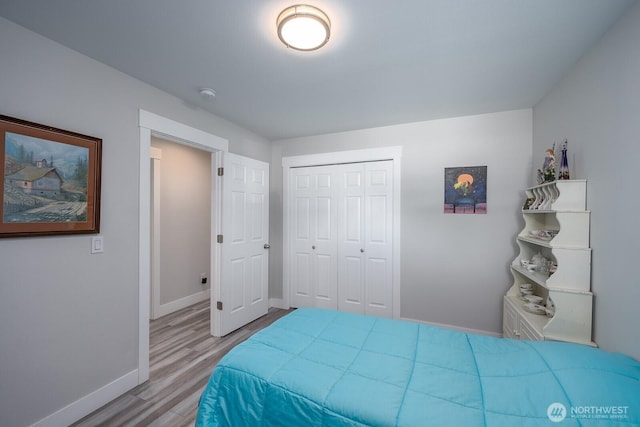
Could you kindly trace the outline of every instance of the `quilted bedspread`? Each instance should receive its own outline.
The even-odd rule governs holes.
[[[320,309],[297,309],[236,347],[220,361],[201,397],[196,426],[467,426],[640,426],[640,363],[630,357],[580,345],[567,343],[518,341],[464,333],[405,321],[393,320]]]

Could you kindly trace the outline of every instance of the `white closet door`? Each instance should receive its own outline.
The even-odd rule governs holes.
[[[312,214],[314,210],[312,203],[314,194],[312,182],[314,178],[310,170],[304,169],[292,169],[290,178],[292,195],[290,204],[291,210],[290,223],[291,249],[290,258],[291,274],[291,307],[305,307],[313,306],[313,293],[311,277],[312,252],[311,248],[313,244],[312,227]]]
[[[337,225],[336,218],[337,212],[335,182],[335,169],[329,166],[308,168],[292,169],[291,181],[293,185],[292,210],[292,253],[291,257],[292,273],[292,307],[310,307],[336,308],[337,278]]]
[[[392,243],[393,225],[393,161],[387,161],[366,163],[365,176],[365,252],[365,314],[389,317],[393,317],[393,247]]]
[[[338,310],[388,317],[393,316],[392,225],[393,200],[392,191],[393,161],[387,161],[340,165],[340,190],[338,240]]]
[[[338,243],[338,310],[359,313],[365,313],[365,264],[364,260],[365,242],[364,234],[365,206],[365,162],[339,166],[339,183],[340,191],[339,196]]]

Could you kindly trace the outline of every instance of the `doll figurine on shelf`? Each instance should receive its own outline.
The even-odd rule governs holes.
[[[561,160],[559,172],[558,177],[559,180],[569,180],[570,178],[568,163],[567,154],[567,139],[565,139],[562,146],[561,153]]]
[[[544,161],[542,170],[538,169],[538,179],[539,183],[550,182],[555,181],[555,156],[553,147],[546,150],[545,160]]]

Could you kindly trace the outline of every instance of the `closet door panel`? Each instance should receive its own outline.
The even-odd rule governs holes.
[[[373,244],[386,245],[388,242],[390,231],[388,228],[389,222],[387,218],[388,199],[389,197],[385,195],[375,195],[366,197],[368,205],[367,210],[367,244]]]
[[[393,313],[392,229],[393,197],[393,161],[374,162],[302,168],[292,171],[293,195],[291,199],[293,207],[291,229],[292,249],[291,267],[292,287],[292,307],[312,306],[330,308],[346,311],[392,317]]]
[[[301,241],[308,242],[311,237],[311,231],[310,224],[311,220],[310,216],[311,210],[310,206],[311,200],[306,197],[301,198],[297,198],[294,203],[295,207],[294,227],[295,233],[293,238],[297,241]]]
[[[336,219],[331,217],[332,211],[332,201],[331,197],[323,196],[315,199],[315,219],[314,223],[315,229],[315,238],[316,242],[324,242],[331,241],[333,237],[332,234],[332,223]]]
[[[364,289],[363,266],[361,255],[354,257],[346,257],[342,258],[341,267],[339,271],[339,287],[338,291],[339,299],[339,303],[338,310],[359,313],[364,313]]]
[[[333,194],[335,183],[334,172],[328,167],[298,169],[293,171],[294,192],[293,199],[294,212],[292,212],[292,245],[293,255],[291,264],[293,281],[292,286],[292,299],[291,306],[296,307],[313,306],[336,309],[337,276],[336,247],[337,230],[335,194]]]
[[[365,302],[365,313],[381,316],[392,317],[393,313],[393,301],[392,240],[393,186],[392,188],[393,163],[389,161],[367,163],[365,178],[365,252],[366,256],[365,267],[365,281],[366,285]]]
[[[294,231],[292,249],[292,275],[293,279],[292,298],[292,305],[296,307],[307,306],[313,305],[312,300],[313,296],[311,278],[313,261],[312,263],[311,222],[311,200],[308,198],[301,198],[294,201],[295,210],[293,217],[293,227]]]
[[[342,311],[365,313],[364,300],[364,252],[364,175],[365,167],[363,163],[357,163],[338,166],[340,180],[338,193],[339,197],[338,252],[338,309]]]
[[[306,253],[296,253],[294,256],[294,263],[295,268],[293,276],[295,285],[294,294],[297,303],[293,306],[299,306],[300,302],[297,301],[304,301],[304,299],[311,299],[312,295],[310,278],[311,264],[310,255]]]
[[[336,308],[335,291],[335,276],[333,273],[333,265],[335,262],[335,257],[325,254],[316,254],[314,258],[315,260],[314,282],[315,292],[315,307],[334,309]]]
[[[390,287],[388,282],[389,270],[389,266],[386,259],[379,258],[367,257],[366,264],[366,272],[367,308],[369,313],[373,313],[371,310],[387,312],[385,311],[390,308]]]
[[[291,246],[291,275],[292,279],[291,300],[291,305],[295,307],[313,306],[313,293],[311,280],[312,270],[312,229],[314,209],[314,201],[312,197],[312,175],[303,170],[295,170],[293,176],[293,186],[294,190],[292,203]]]
[[[315,206],[314,231],[312,248],[314,267],[312,278],[315,300],[315,306],[324,308],[337,309],[337,303],[337,242],[337,228],[336,179],[335,169],[329,166],[314,168],[314,176],[313,183]]]

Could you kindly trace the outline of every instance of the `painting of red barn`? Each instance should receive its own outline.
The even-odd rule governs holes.
[[[445,168],[444,185],[444,213],[461,214],[487,214],[487,166],[470,166],[468,167],[455,167]]]
[[[0,237],[13,237],[56,234],[99,233],[100,170],[101,166],[101,139],[4,116],[0,116],[0,158],[3,169],[3,190],[0,194],[1,203],[0,222]]]

